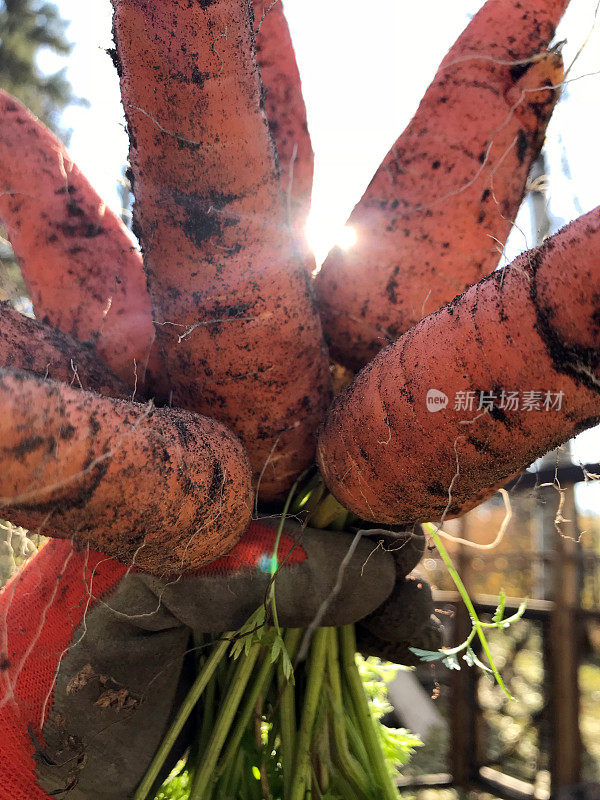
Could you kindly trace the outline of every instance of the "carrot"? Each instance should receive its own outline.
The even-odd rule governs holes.
[[[368,520],[390,523],[406,523],[459,515],[491,494],[513,474],[524,469],[538,457],[600,419],[600,207],[567,226],[542,246],[520,256],[511,266],[493,273],[432,315],[428,316],[377,356],[334,403],[320,435],[318,457],[327,485],[340,503]]]
[[[257,60],[265,93],[264,105],[270,131],[277,149],[282,189],[287,199],[289,220],[301,228],[306,222],[310,206],[313,177],[314,157],[307,123],[306,110],[301,87],[300,77],[282,0],[253,0],[256,53]]]
[[[0,219],[5,226],[21,268],[37,316],[81,341],[91,341],[103,361],[118,375],[132,385],[136,382],[143,390],[147,369],[160,382],[162,372],[157,351],[152,345],[155,339],[150,306],[141,259],[120,219],[106,206],[70,158],[63,144],[17,101],[5,92],[0,91]]]
[[[131,391],[124,383],[99,361],[92,349],[50,326],[25,317],[14,309],[8,303],[0,302],[0,367],[23,370],[44,379],[48,378],[114,397],[126,398],[131,396]]]
[[[425,316],[495,268],[523,196],[529,167],[539,152],[563,75],[560,54],[546,51],[567,0],[488,0],[448,53],[408,127],[389,152],[348,220],[357,233],[357,244],[348,251],[332,250],[315,281],[324,329],[334,359],[354,369],[362,368],[377,352]]]
[[[0,369],[0,462],[0,508],[14,522],[58,538],[73,538],[78,542],[152,574],[171,575],[206,564],[231,549],[248,526],[252,508],[251,477],[247,459],[239,441],[218,422],[180,411],[111,399],[6,369]]]
[[[295,257],[271,141],[261,102],[261,87],[253,50],[252,12],[249,0],[207,3],[120,0],[114,3],[114,32],[121,77],[121,89],[132,144],[130,155],[136,200],[133,218],[142,246],[159,339],[176,405],[215,417],[232,429],[246,446],[262,499],[272,499],[285,493],[299,473],[314,460],[317,429],[329,401],[329,373],[319,320],[311,300],[308,275],[300,259]]]

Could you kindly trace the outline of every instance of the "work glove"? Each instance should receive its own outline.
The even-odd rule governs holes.
[[[397,664],[416,666],[421,659],[410,649],[437,650],[443,645],[443,626],[433,613],[433,600],[429,584],[421,578],[408,576],[415,568],[423,556],[426,541],[419,525],[403,533],[393,534],[385,530],[369,530],[364,533],[394,558],[396,577],[394,588],[385,601],[372,613],[357,621],[356,636],[358,649],[365,656],[372,656]]]
[[[194,636],[237,630],[264,601],[269,588],[278,520],[254,521],[240,542],[226,555],[192,575],[169,582],[137,572],[97,552],[81,549],[69,541],[54,540],[45,545],[0,594],[0,776],[0,800],[42,800],[64,796],[72,800],[126,800],[134,792],[195,676]],[[342,573],[340,568],[354,538],[352,534],[308,529],[286,524],[279,546],[275,593],[280,626],[303,627],[310,625],[321,610],[320,625],[341,626],[367,617],[365,624],[373,628],[371,651],[375,653],[379,633],[376,609],[395,594],[403,598],[404,572],[422,553],[420,538],[410,535],[395,549],[381,538],[362,536]],[[402,628],[403,611],[391,612],[389,602],[382,607],[394,618],[396,642],[407,644]],[[178,752],[183,753],[193,731],[184,730]],[[419,618],[428,621],[432,608],[427,603]],[[411,630],[419,634],[411,608]],[[340,591],[331,595],[337,581]]]

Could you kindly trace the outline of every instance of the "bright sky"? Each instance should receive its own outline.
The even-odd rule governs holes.
[[[312,245],[320,259],[340,236],[345,220],[386,152],[409,121],[438,64],[453,41],[482,4],[481,0],[434,0],[411,4],[398,0],[369,0],[367,13],[364,0],[284,0],[302,77],[316,164],[313,204],[308,234]],[[598,0],[573,0],[557,32],[557,40],[567,39],[562,53],[567,66],[585,44],[568,77],[562,100],[555,111],[547,134],[547,149],[550,183],[550,212],[555,229],[600,204],[600,161],[598,157],[598,132],[600,124],[600,20],[593,29]],[[76,93],[90,101],[90,108],[71,107],[63,115],[63,126],[73,130],[70,147],[71,155],[107,202],[118,211],[121,205],[115,188],[127,157],[127,139],[124,129],[116,72],[104,49],[111,46],[111,0],[54,0],[64,18],[71,21],[67,36],[76,44],[68,62],[68,76]],[[522,209],[506,249],[507,261],[535,243],[527,206]],[[577,438],[573,453],[575,460],[600,462],[600,434],[595,430]],[[600,511],[600,486],[578,488],[579,503]],[[55,70],[66,62],[49,54],[40,59],[41,68]]]

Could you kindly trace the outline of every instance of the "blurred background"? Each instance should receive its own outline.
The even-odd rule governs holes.
[[[500,495],[445,528],[476,546],[449,544],[463,579],[482,614],[492,614],[500,589],[508,595],[507,608],[516,608],[521,597],[531,598],[523,621],[491,638],[498,663],[515,697],[510,701],[480,673],[466,668],[449,671],[438,662],[399,675],[390,691],[396,707],[394,721],[417,731],[426,742],[405,771],[407,796],[451,798],[471,792],[509,798],[575,796],[557,788],[585,784],[584,798],[600,795],[600,695],[600,432],[596,429],[580,435],[572,443],[540,460],[510,488],[510,517],[501,541],[492,550],[479,547],[495,540],[509,512]],[[285,6],[300,66],[316,162],[313,204],[306,232],[319,264],[333,244],[352,246],[352,233],[343,224],[386,152],[410,119],[446,50],[482,4],[479,0],[431,0],[418,4],[387,0],[286,0]],[[131,197],[124,176],[128,147],[116,73],[106,50],[112,45],[110,0],[62,0],[53,4],[35,0],[0,0],[0,85],[21,99],[68,143],[73,159],[112,208],[129,221]],[[600,165],[597,148],[600,116],[600,25],[597,0],[573,0],[557,32],[566,66],[572,65],[513,232],[498,262],[502,265],[600,202]],[[436,588],[436,602],[447,631],[447,643],[461,642],[471,627],[436,551],[430,550],[417,570]],[[27,314],[32,310],[8,242],[0,237],[0,296]],[[12,554],[0,548],[0,582],[4,581],[31,549],[19,531],[3,529],[3,543],[12,543]]]

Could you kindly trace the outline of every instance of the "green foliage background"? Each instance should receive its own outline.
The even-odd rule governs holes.
[[[72,47],[65,35],[67,22],[61,18],[58,9],[54,4],[37,0],[0,0],[0,86],[19,99],[49,126],[56,130],[61,110],[74,99],[70,85],[66,77],[66,67],[52,75],[43,75],[37,64],[37,56],[42,48],[48,48],[56,53],[68,55]]]
[[[38,68],[37,55],[46,48],[61,55],[68,55],[72,47],[65,34],[68,23],[62,19],[56,6],[42,0],[0,0],[0,87],[22,101],[31,111],[60,136],[65,137],[59,126],[60,114],[64,107],[75,100],[70,84],[66,78],[66,67],[53,74],[46,75]],[[16,304],[26,294],[25,287],[11,248],[0,225],[0,300],[8,300]]]

